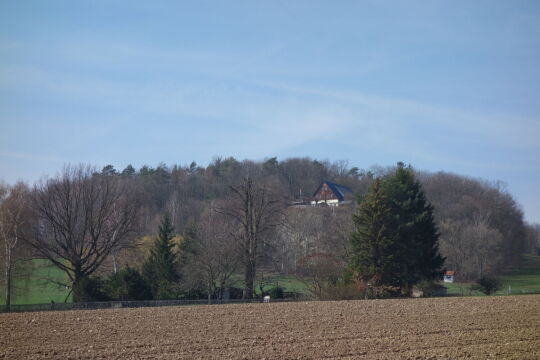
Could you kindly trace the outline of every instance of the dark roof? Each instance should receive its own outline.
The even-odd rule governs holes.
[[[350,188],[343,185],[338,184],[327,181],[325,181],[318,187],[314,194],[315,195],[318,193],[322,186],[326,183],[327,185],[334,194],[339,201],[343,201],[346,193],[351,193],[352,195],[353,191]]]

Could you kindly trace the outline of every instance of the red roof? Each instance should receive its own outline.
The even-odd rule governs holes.
[[[455,275],[455,271],[446,271],[444,275],[447,276],[453,276]]]

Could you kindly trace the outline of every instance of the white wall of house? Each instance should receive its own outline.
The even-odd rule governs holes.
[[[446,275],[443,277],[443,281],[446,283],[453,283],[454,281],[454,276],[452,275]]]

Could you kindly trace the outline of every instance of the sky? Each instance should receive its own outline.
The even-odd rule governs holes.
[[[503,181],[521,206],[528,221],[540,223],[540,1],[291,1],[285,0],[263,1],[0,1],[0,179],[10,184],[20,179],[32,183],[46,174],[53,175],[67,163],[112,164],[121,171],[126,165],[189,164],[192,160],[204,166],[217,156],[257,160],[275,156],[279,159],[298,156],[345,161],[360,168],[405,162],[420,170],[446,171],[491,181]]]

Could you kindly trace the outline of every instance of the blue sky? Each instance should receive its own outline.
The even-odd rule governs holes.
[[[401,160],[423,170],[443,170],[490,180],[502,180],[521,205],[528,220],[540,223],[540,3],[536,1],[173,1],[0,1],[0,178],[9,183],[21,179],[32,182],[45,174],[54,174],[65,163],[113,164],[120,169],[132,162],[133,166],[197,162],[205,165],[215,156],[250,158],[306,156],[334,160],[348,160],[351,166],[391,165]]]

